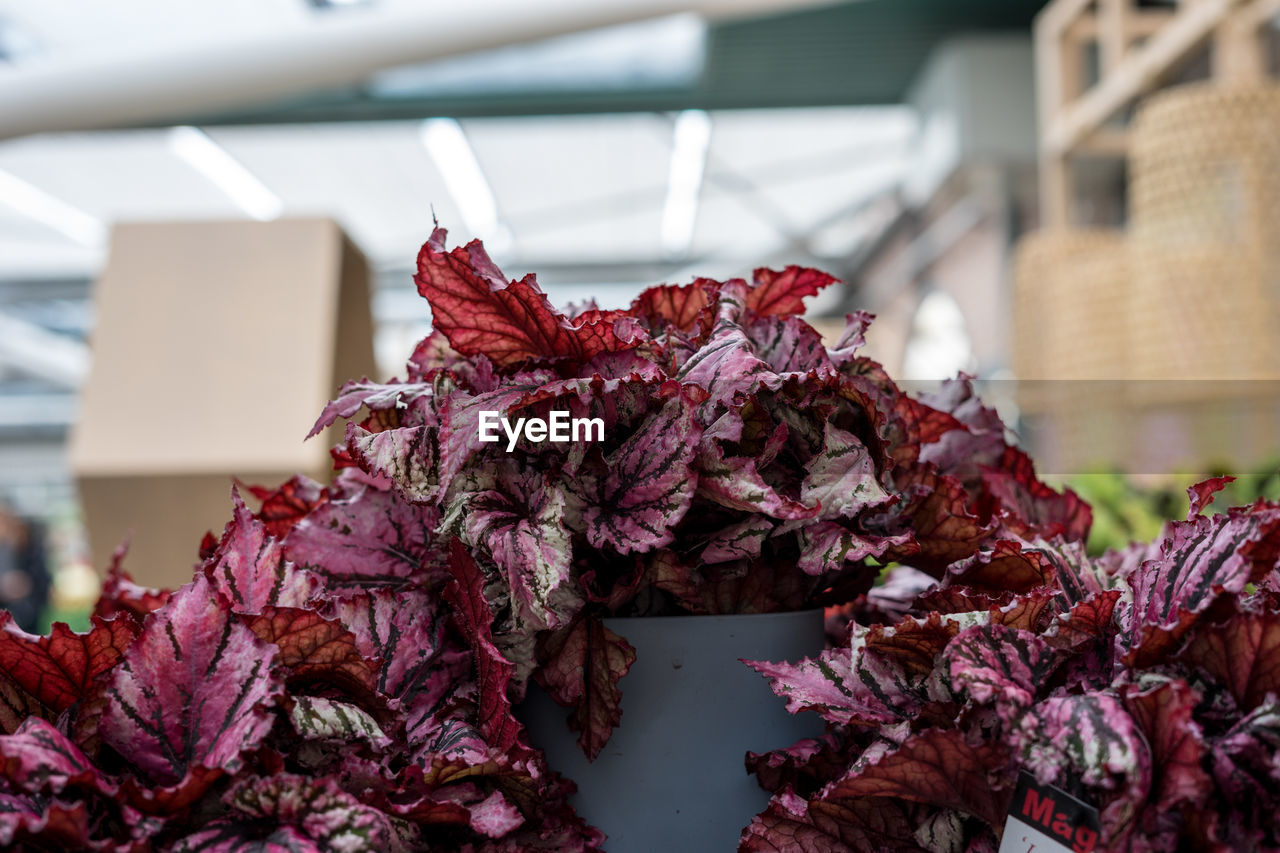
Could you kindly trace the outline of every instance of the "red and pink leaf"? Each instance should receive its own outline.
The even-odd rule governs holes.
[[[584,616],[568,627],[547,635],[540,644],[540,658],[544,663],[536,675],[538,682],[560,705],[573,708],[569,721],[570,729],[581,733],[577,742],[589,760],[595,760],[622,717],[620,681],[635,660],[635,650],[627,641],[610,630],[598,619]]]
[[[1002,826],[1005,813],[1006,796],[993,786],[989,777],[1003,775],[1008,758],[1007,748],[998,742],[989,742],[975,747],[966,742],[962,733],[954,730],[932,729],[909,737],[897,748],[878,758],[856,766],[849,775],[823,790],[820,798],[826,800],[857,800],[876,797],[926,804],[937,808],[950,809],[971,815],[992,826]]]
[[[1081,785],[1100,790],[1113,790],[1122,784],[1130,786],[1137,792],[1144,792],[1149,779],[1149,753],[1142,736],[1120,698],[1109,691],[1083,694],[1056,695],[1042,701],[1022,719],[1021,750],[1026,768],[1041,781],[1061,786]]]
[[[434,394],[432,383],[401,383],[394,381],[387,384],[380,384],[364,379],[357,381],[349,381],[340,389],[338,397],[327,405],[306,438],[313,437],[338,420],[351,417],[366,407],[370,412],[397,411],[415,404],[421,409],[419,401]]]
[[[714,313],[720,287],[720,283],[700,277],[687,286],[661,285],[648,288],[632,303],[630,313],[646,325],[653,337],[669,325],[685,335],[700,336],[708,333],[714,322]]]
[[[157,785],[173,785],[198,768],[214,768],[233,772],[241,766],[243,753],[256,747],[272,727],[271,709],[281,697],[282,686],[271,670],[277,653],[275,647],[260,640],[232,614],[229,606],[202,575],[175,593],[166,606],[148,618],[138,639],[127,649],[119,666],[113,672],[107,694],[112,698],[101,717],[102,738]]]
[[[502,472],[491,469],[478,473],[468,489],[461,493],[441,526],[459,536],[476,554],[483,554],[502,571],[509,587],[519,624],[531,630],[553,628],[569,623],[583,601],[572,585],[570,562],[572,553],[570,532],[565,526],[567,495],[563,484],[533,469],[507,478]]]
[[[58,713],[39,702],[34,696],[4,673],[0,671],[0,732],[11,734],[17,731],[28,718],[35,717],[46,719],[55,719]]]
[[[66,802],[57,799],[29,798],[0,793],[0,847],[12,850],[85,850],[108,849],[107,842],[92,843],[89,810],[85,802]]]
[[[350,760],[357,746],[367,746],[377,755],[387,754],[396,743],[385,732],[373,716],[357,705],[319,696],[298,695],[293,697],[289,718],[296,734],[305,740],[322,742],[319,748],[336,752]]]
[[[742,853],[845,853],[849,851],[888,851],[892,853],[917,853],[921,848],[917,833],[928,811],[926,807],[884,798],[838,799],[817,799],[807,802],[788,791],[772,799],[767,809],[755,817],[741,837],[738,850]]]
[[[143,587],[135,583],[122,564],[127,552],[128,544],[127,539],[115,549],[105,577],[99,599],[94,608],[94,615],[107,620],[123,612],[141,618],[163,605],[171,592],[167,590],[160,590]]]
[[[910,677],[922,679],[930,675],[936,666],[938,657],[960,631],[960,627],[955,621],[943,618],[939,613],[930,613],[925,619],[917,619],[909,616],[891,627],[872,625],[865,634],[865,648],[895,663],[899,669]]]
[[[1025,594],[1017,595],[1005,603],[994,601],[988,610],[990,624],[1003,626],[1033,633],[1039,633],[1049,628],[1051,622],[1060,604],[1059,595],[1050,589],[1039,589]],[[1052,648],[1058,648],[1051,643]]]
[[[845,524],[833,521],[799,521],[796,536],[800,549],[797,565],[807,576],[828,576],[839,573],[853,566],[863,565],[868,558],[881,558],[891,550],[901,554],[912,545],[911,535],[904,533],[893,536],[879,536],[856,532]],[[869,572],[868,577],[873,577],[875,572]]]
[[[318,507],[294,527],[284,543],[284,556],[300,568],[323,579],[328,590],[373,586],[397,586],[423,580],[443,562],[433,535],[439,517],[436,508],[408,503],[393,492],[368,485],[359,485],[346,489]]]
[[[408,500],[416,502],[428,502],[437,494],[437,431],[435,427],[419,426],[398,428],[371,432],[353,423],[348,423],[346,436],[347,446],[353,460],[368,474],[389,480]]]
[[[746,307],[758,315],[776,315],[780,316],[797,315],[805,312],[804,297],[815,295],[822,289],[838,280],[823,272],[810,268],[804,268],[792,265],[787,267],[781,272],[765,268],[755,270],[751,289],[747,292]]]
[[[1114,589],[1100,592],[1073,606],[1069,612],[1058,615],[1046,630],[1043,638],[1050,647],[1061,650],[1078,650],[1098,642],[1110,643],[1117,632],[1112,618],[1122,595],[1121,590]]]
[[[1183,805],[1196,809],[1204,808],[1214,786],[1213,781],[1206,769],[1209,750],[1201,728],[1195,718],[1195,709],[1201,697],[1183,681],[1164,681],[1154,688],[1141,691],[1134,687],[1125,692],[1125,705],[1151,751],[1153,777],[1151,783],[1152,806],[1161,812],[1170,812]]]
[[[870,510],[881,507],[893,500],[880,485],[876,468],[870,453],[857,437],[828,421],[824,426],[822,451],[807,463],[805,477],[800,489],[800,501],[806,505],[820,507],[818,519],[854,518]]]
[[[971,590],[992,593],[1005,592],[1026,593],[1053,583],[1055,579],[1052,563],[1042,551],[1024,547],[1022,543],[1001,538],[990,550],[985,548],[969,558],[953,563],[943,580],[943,586],[961,585]]]
[[[1182,660],[1201,669],[1218,684],[1228,689],[1239,707],[1247,713],[1266,701],[1268,695],[1280,695],[1280,613],[1267,611],[1259,613],[1240,613],[1221,624],[1203,626],[1193,633],[1179,656]]]
[[[450,547],[449,570],[453,578],[444,591],[445,600],[452,606],[455,619],[463,636],[471,646],[478,693],[476,727],[494,749],[506,751],[514,745],[520,728],[513,716],[507,690],[515,672],[515,666],[503,656],[492,642],[492,612],[484,593],[485,579],[477,564],[461,543],[454,538]]]
[[[969,506],[970,495],[960,481],[922,466],[912,470],[908,484],[901,489],[902,503],[890,510],[886,515],[911,533],[913,550],[900,555],[903,561],[936,576],[950,564],[974,555],[996,526],[978,517]]]
[[[380,667],[360,653],[355,636],[338,621],[326,619],[316,611],[296,608],[279,608],[268,606],[259,614],[245,621],[248,627],[262,641],[273,644],[278,650],[276,662],[285,672],[290,689],[304,692],[311,687],[326,689],[337,688],[358,698],[366,698],[377,688]]]
[[[465,670],[465,656],[451,647],[448,641],[448,627],[440,600],[417,588],[396,589],[379,588],[365,591],[343,593],[331,598],[326,615],[335,618],[354,635],[357,648],[362,657],[378,659],[382,662],[377,688],[385,695],[397,698],[426,694],[436,700],[452,690],[460,672]]]
[[[312,850],[322,851],[363,850],[405,853],[418,845],[415,828],[361,802],[326,779],[314,779],[283,773],[274,776],[244,779],[230,790],[225,799],[236,817],[217,823],[185,840],[177,849],[193,851],[226,851],[250,849]]]
[[[1144,565],[1132,580],[1133,602],[1126,662],[1143,666],[1172,650],[1221,593],[1240,595],[1248,583],[1257,581],[1275,566],[1280,552],[1280,513],[1270,509],[1263,511],[1233,511],[1230,515],[1198,516],[1187,521],[1171,523],[1162,545],[1160,557]]]
[[[643,338],[633,321],[615,312],[589,311],[572,320],[554,309],[531,275],[519,281],[507,282],[477,241],[450,251],[444,250],[445,230],[437,228],[418,254],[417,290],[430,302],[434,327],[445,335],[458,354],[487,356],[499,369],[511,369],[527,362],[564,359],[582,365],[601,352],[622,350],[637,346]]]
[[[216,590],[223,594],[236,612],[248,614],[260,613],[267,606],[300,606],[306,603],[314,593],[314,583],[285,560],[284,549],[280,541],[269,533],[266,526],[244,504],[237,489],[233,488],[234,517],[227,525],[213,556],[205,563],[204,571]]]
[[[815,793],[827,784],[830,779],[842,776],[848,767],[849,759],[841,739],[834,734],[829,733],[820,738],[804,739],[787,748],[764,753],[748,752],[745,761],[748,772],[754,774],[763,789],[777,795],[787,788],[805,796]]]
[[[1070,489],[1059,492],[1036,478],[1033,464],[1028,456],[1017,447],[1006,447],[994,467],[982,470],[982,484],[988,496],[997,505],[997,513],[1006,529],[1015,534],[1029,539],[1038,537],[1049,539],[1060,536],[1072,541],[1084,541],[1092,523],[1092,509]]]
[[[71,741],[51,723],[35,716],[26,720],[14,734],[0,736],[0,759],[3,763],[0,773],[10,787],[31,794],[59,794],[70,786],[77,786],[109,795],[114,794],[114,788],[107,779]]]
[[[767,364],[776,374],[816,374],[827,377],[834,375],[835,365],[831,362],[821,336],[815,329],[799,317],[758,317],[749,322],[745,327],[746,334],[753,344],[756,356]]]
[[[877,726],[895,723],[917,710],[907,698],[913,692],[904,674],[886,665],[883,659],[870,658],[865,652],[866,629],[855,629],[853,647],[829,649],[816,656],[795,664],[758,661],[743,662],[767,678],[774,693],[785,700],[789,712],[815,711],[831,723]]]
[[[828,356],[835,367],[839,368],[853,361],[857,356],[858,351],[865,345],[865,334],[874,318],[873,314],[860,310],[859,311],[845,315],[845,327],[840,337],[832,348],[828,350]]]
[[[139,630],[132,617],[122,616],[108,621],[96,616],[92,618],[90,631],[83,634],[74,633],[65,623],[54,623],[48,636],[32,636],[20,630],[7,612],[0,613],[0,670],[13,682],[55,713],[63,711],[84,697],[95,677],[113,668]]]
[[[1211,771],[1216,784],[1231,801],[1257,803],[1258,808],[1240,816],[1250,823],[1256,823],[1258,818],[1268,819],[1277,806],[1277,777],[1276,756],[1280,751],[1280,703],[1272,698],[1241,718],[1217,740],[1212,749]]]
[[[1189,506],[1187,520],[1190,520],[1202,514],[1204,510],[1213,502],[1216,494],[1237,479],[1232,476],[1221,476],[1207,479],[1188,487]]]
[[[598,478],[594,488],[585,488],[588,503],[582,514],[587,540],[596,548],[611,548],[621,554],[645,552],[666,545],[674,539],[674,529],[689,509],[697,484],[697,475],[691,470],[701,433],[694,417],[694,408],[685,396],[668,400],[663,408],[634,430],[620,446],[605,458],[606,472]]]
[[[952,686],[958,694],[977,704],[994,706],[1010,724],[1015,713],[1032,705],[1059,661],[1051,648],[1032,633],[999,625],[981,625],[964,629],[947,648],[943,655]]]
[[[758,469],[756,460],[748,457],[727,455],[719,442],[704,440],[699,449],[697,460],[697,494],[726,508],[764,515],[773,518],[788,520],[811,519],[821,511],[819,507],[806,505],[797,498],[781,494],[765,480]]]
[[[329,497],[322,485],[302,475],[296,475],[275,489],[246,484],[246,489],[256,498],[262,502],[257,517],[264,525],[269,534],[279,540],[283,540],[294,525]]]

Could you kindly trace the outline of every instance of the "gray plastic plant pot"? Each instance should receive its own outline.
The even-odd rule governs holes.
[[[791,716],[763,678],[738,660],[795,661],[818,654],[824,646],[822,610],[772,614],[604,619],[606,627],[626,638],[636,648],[636,661],[622,682],[622,721],[596,761],[588,764],[566,722],[568,714],[533,683],[517,713],[528,728],[532,742],[546,751],[550,767],[576,781],[579,791],[570,799],[581,816],[609,835],[604,848],[611,853],[715,853],[735,850],[741,832],[766,805],[769,797],[744,768],[744,754],[786,747],[801,739],[823,734],[822,718],[812,712]]]

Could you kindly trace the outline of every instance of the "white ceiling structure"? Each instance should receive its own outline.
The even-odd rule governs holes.
[[[85,131],[162,117],[173,100],[190,114],[325,85],[362,86],[393,94],[407,84],[458,94],[469,86],[488,91],[535,76],[554,87],[585,77],[607,87],[693,75],[701,65],[705,20],[799,9],[823,0],[545,0],[481,0],[444,7],[412,0],[124,0],[102,5],[75,0],[0,0],[0,117],[0,172],[0,278],[92,275],[101,262],[105,228],[117,221],[323,214],[337,216],[377,265],[408,265],[435,215],[458,236],[487,236],[495,254],[527,264],[625,263],[672,258],[735,260],[809,248],[805,241],[899,177],[914,121],[903,108],[778,110],[700,115],[627,114],[305,126],[218,127],[201,134],[165,129]],[[825,253],[842,254],[838,240]]]
[[[469,119],[450,123],[478,169],[452,186],[444,175],[462,171],[450,148],[430,148],[425,123],[386,122],[213,128],[204,137],[280,204],[265,216],[328,215],[339,219],[376,265],[408,267],[430,229],[433,215],[460,240],[475,232],[490,239],[497,256],[536,270],[538,264],[645,262],[680,257],[726,262],[768,257],[824,230],[897,182],[904,168],[914,121],[901,109],[817,108],[714,113],[702,120],[708,125],[706,144],[676,142],[680,115],[635,114]],[[91,276],[102,262],[107,227],[113,222],[264,217],[261,210],[239,197],[230,177],[184,157],[182,136],[167,128],[32,136],[0,143],[0,279]],[[686,223],[687,238],[664,244],[664,216]],[[672,209],[673,175],[685,183],[684,214]],[[474,212],[474,195],[491,196],[493,216]],[[694,163],[694,175],[679,172],[682,161]],[[834,244],[824,254],[845,253]]]
[[[406,273],[436,218],[458,243],[480,235],[509,275],[539,272],[544,286],[559,303],[593,297],[605,305],[625,304],[645,283],[635,271],[669,267],[676,277],[741,275],[754,266],[822,256],[846,258],[880,223],[866,216],[867,203],[892,190],[905,170],[913,122],[901,109],[818,108],[713,113],[694,119],[706,129],[702,143],[676,131],[690,115],[632,114],[444,120],[462,147],[430,146],[429,124],[418,122],[214,128],[196,135],[215,156],[213,166],[186,150],[187,133],[165,129],[42,135],[0,143],[0,280],[93,279],[104,258],[112,222],[322,215],[337,218],[378,269],[388,272],[374,310],[383,327],[378,352],[384,370],[394,370],[423,329],[425,316]],[[258,192],[245,197],[235,181],[239,171]],[[0,346],[0,361],[35,367]],[[477,196],[493,200],[477,213]]]
[[[322,215],[337,218],[382,273],[375,301],[380,363],[391,372],[423,329],[425,313],[406,274],[436,217],[458,243],[480,235],[509,276],[534,271],[557,302],[596,296],[603,306],[625,303],[652,276],[741,275],[757,264],[846,259],[883,224],[888,199],[907,171],[916,129],[913,113],[902,107],[840,107],[673,113],[634,113],[325,124],[55,131],[0,140],[0,429],[67,421],[75,411],[64,396],[84,370],[83,337],[92,323],[86,288],[104,262],[110,226],[116,222]],[[107,5],[74,0],[0,0],[0,92],[0,136],[7,104],[20,104],[29,90],[14,85],[27,75],[41,87],[61,75],[121,67],[128,57],[172,56],[175,46],[228,45],[258,39],[309,38],[318,13],[307,0],[122,0]],[[530,73],[563,74],[566,55],[598,74],[660,73],[640,66],[657,45],[693,45],[690,14],[662,17],[685,8],[756,10],[779,2],[675,4],[653,0],[601,0],[588,24],[658,19],[579,36],[561,49],[542,43],[505,51],[488,66],[469,55],[445,59],[425,69],[448,88],[496,67],[521,74],[521,50],[528,51]],[[414,0],[376,0],[364,8],[333,8],[326,16],[383,16],[382,26],[422,18],[424,5]],[[568,31],[574,1],[548,6]],[[478,48],[502,50],[499,35],[473,41]],[[630,64],[624,69],[592,65],[592,55]],[[668,56],[661,67],[677,68],[686,58]],[[397,71],[382,79],[394,89]],[[67,117],[49,114],[52,127]]]

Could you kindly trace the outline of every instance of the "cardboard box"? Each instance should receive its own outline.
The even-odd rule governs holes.
[[[71,459],[80,492],[94,564],[103,569],[120,540],[132,535],[125,566],[141,584],[170,586],[188,582],[204,531],[219,533],[230,516],[232,478],[273,485],[298,472],[327,482],[331,466],[328,448],[342,438],[335,430],[303,442],[314,420],[342,382],[374,374],[368,264],[335,222],[320,218],[268,222],[181,222],[119,225],[113,229],[109,259],[94,292],[96,319],[92,336],[93,364],[81,398],[80,417],[72,433]]]

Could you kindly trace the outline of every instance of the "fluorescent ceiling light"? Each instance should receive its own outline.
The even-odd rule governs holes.
[[[95,248],[102,246],[106,237],[106,227],[101,221],[8,172],[0,170],[0,201],[22,214],[53,228],[76,242]]]
[[[199,128],[179,125],[169,130],[169,142],[172,152],[206,177],[252,218],[263,221],[276,219],[284,212],[283,201],[269,189],[241,164]]]
[[[667,191],[661,226],[661,243],[663,251],[669,256],[677,257],[686,254],[692,242],[699,198],[711,130],[711,118],[704,110],[685,110],[678,115],[674,123],[673,142]]]
[[[449,192],[471,234],[487,242],[491,251],[502,251],[510,243],[510,232],[499,219],[494,196],[462,128],[458,122],[449,118],[431,118],[421,124],[421,136],[423,143],[441,174]]]

